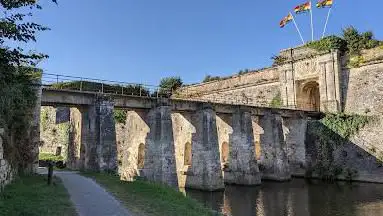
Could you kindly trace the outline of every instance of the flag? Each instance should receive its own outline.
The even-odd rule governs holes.
[[[286,25],[293,20],[293,17],[290,12],[289,15],[283,18],[280,22],[280,28],[282,28]]]
[[[307,11],[311,10],[311,2],[309,1],[305,3],[297,6],[296,8],[295,6],[294,12],[297,14],[303,13]]]
[[[316,5],[317,7],[318,8],[332,7],[333,3],[333,0],[323,0],[318,2],[317,3]]]

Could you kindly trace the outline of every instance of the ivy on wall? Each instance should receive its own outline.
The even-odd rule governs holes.
[[[320,122],[329,129],[339,136],[344,139],[348,139],[352,137],[353,135],[357,134],[359,130],[365,126],[371,119],[371,117],[370,116],[366,116],[354,114],[355,115],[349,115],[342,113],[333,113],[329,114],[326,114],[325,118],[323,118]]]
[[[18,167],[20,172],[24,172],[28,165],[34,162],[36,158],[33,154],[34,144],[28,136],[30,133],[31,127],[31,123],[33,119],[33,111],[36,101],[36,96],[33,84],[41,77],[41,73],[37,72],[33,68],[17,67],[8,67],[6,72],[0,74],[0,127],[5,128],[5,133],[3,138],[4,156],[7,161],[11,163],[13,167]]]
[[[335,164],[333,152],[339,147],[348,142],[350,138],[357,134],[361,128],[362,128],[372,120],[372,117],[359,115],[347,115],[343,113],[337,113],[335,114],[327,114],[324,118],[319,121],[315,121],[309,122],[307,132],[308,130],[307,138],[309,143],[316,143],[316,155],[317,164],[308,171],[307,175],[310,176],[314,173],[324,180],[332,181],[342,174],[346,179],[351,180],[355,178],[358,174],[357,171],[349,168],[342,168],[339,164]]]

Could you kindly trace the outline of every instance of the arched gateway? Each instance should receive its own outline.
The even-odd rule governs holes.
[[[297,104],[299,109],[313,111],[320,111],[320,98],[319,83],[315,81],[312,81],[302,84],[297,95]]]

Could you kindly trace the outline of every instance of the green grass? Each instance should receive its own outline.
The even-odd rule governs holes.
[[[65,159],[63,157],[59,155],[60,156],[53,155],[55,154],[47,153],[39,153],[39,160],[46,161],[51,161],[55,162],[62,161]]]
[[[47,185],[46,177],[36,175],[34,176],[27,176],[21,177],[17,180],[4,188],[4,192],[0,192],[0,215],[13,216],[76,216],[77,214],[74,207],[71,202],[68,194],[62,183],[58,178],[54,178],[53,184],[50,186]]]
[[[179,192],[174,189],[167,186],[138,180],[133,182],[124,182],[119,180],[119,177],[113,175],[96,173],[82,173],[82,175],[92,178],[97,182],[103,186],[123,203],[129,210],[138,215],[157,216],[164,216],[162,215],[170,216],[172,215],[177,216],[182,215],[193,216],[216,215],[209,209],[204,207],[204,206],[193,199],[186,197],[180,192]]]

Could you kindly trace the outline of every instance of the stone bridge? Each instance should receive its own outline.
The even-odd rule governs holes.
[[[142,177],[152,181],[165,183],[173,186],[184,187],[213,191],[224,188],[224,184],[257,185],[261,183],[261,179],[266,179],[282,181],[290,179],[292,175],[303,175],[306,164],[305,139],[307,120],[320,118],[321,113],[293,110],[265,108],[249,106],[199,102],[184,100],[128,96],[42,88],[41,106],[70,107],[70,120],[73,127],[71,134],[73,142],[69,145],[68,164],[71,168],[98,171],[114,171],[118,169],[122,179],[131,180],[137,177]],[[126,124],[116,124],[114,118],[114,108],[126,110]]]

